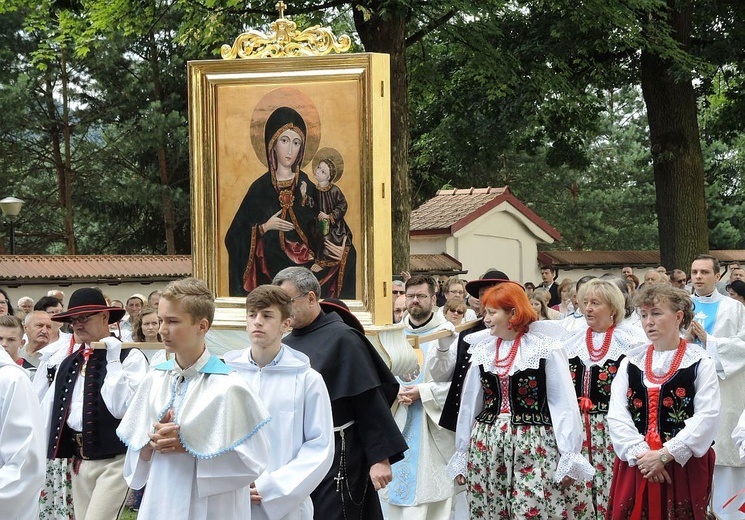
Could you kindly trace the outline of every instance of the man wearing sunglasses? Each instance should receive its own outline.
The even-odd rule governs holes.
[[[402,317],[403,317],[403,313],[401,313],[397,316],[396,310],[398,309],[396,304],[400,297],[405,296],[405,283],[401,280],[393,280],[391,294],[392,292],[393,314],[393,323],[397,323],[400,322]]]

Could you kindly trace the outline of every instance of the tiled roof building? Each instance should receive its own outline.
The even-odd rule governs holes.
[[[434,197],[412,211],[410,228],[412,265],[414,271],[417,262],[424,263],[424,256],[429,257],[430,273],[447,273],[447,263],[454,261],[462,264],[461,272],[467,272],[467,278],[476,278],[489,268],[498,268],[517,280],[533,278],[537,270],[538,243],[553,243],[561,238],[559,232],[514,196],[506,186],[447,190],[439,190]]]

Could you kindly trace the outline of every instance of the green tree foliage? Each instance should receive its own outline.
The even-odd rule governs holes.
[[[188,143],[186,120],[185,57],[182,49],[167,40],[176,23],[161,12],[161,26],[145,34],[117,26],[107,33],[90,24],[90,11],[70,12],[50,4],[45,17],[24,15],[23,10],[7,14],[3,20],[22,19],[27,29],[33,24],[34,30],[25,33],[15,46],[25,45],[24,52],[18,52],[3,82],[20,87],[0,90],[3,101],[17,112],[17,125],[7,125],[3,144],[11,149],[3,155],[6,190],[27,201],[19,227],[18,252],[48,253],[163,253],[189,250],[188,183]],[[171,228],[179,231],[168,241],[164,235],[164,200],[171,204]],[[153,60],[161,66],[159,95],[155,95]],[[159,170],[161,157],[169,167],[164,183]],[[163,45],[151,45],[156,37],[164,37]],[[47,182],[57,174],[57,185]]]
[[[735,2],[602,1],[549,1],[489,2],[478,17],[455,19],[436,35],[409,50],[412,73],[412,177],[417,197],[426,198],[439,186],[507,185],[564,234],[563,248],[660,248],[671,265],[685,266],[692,253],[706,248],[706,221],[688,222],[691,215],[703,218],[704,177],[708,196],[721,201],[722,187],[734,184],[717,180],[726,161],[731,175],[738,171],[734,153],[707,152],[705,165],[698,145],[694,93],[701,99],[710,94],[716,73],[729,81],[723,111],[716,119],[719,126],[740,135],[732,123],[741,99],[737,69],[743,58],[737,52],[745,35]],[[713,199],[708,204],[712,246],[736,236],[734,216],[719,212],[712,224]],[[638,105],[619,109],[611,94]],[[654,114],[656,133],[650,136],[648,115]],[[695,115],[681,126],[683,108]],[[662,99],[649,94],[674,86]],[[643,76],[643,57],[655,65]],[[638,106],[645,87],[646,106]]]
[[[743,184],[743,171],[745,171],[745,135],[742,118],[735,116],[742,107],[740,93],[742,79],[728,71],[720,71],[710,86],[712,94],[704,98],[701,103],[701,121],[702,143],[706,166],[708,224],[712,249],[745,249],[745,188]]]
[[[696,163],[696,152],[671,150],[659,130],[650,134],[646,101],[655,104],[643,82],[643,56],[663,73],[652,80],[692,86],[690,99],[697,100],[703,152],[697,152],[702,169],[682,185],[706,181],[707,219],[712,248],[742,247],[742,180],[745,86],[741,50],[745,41],[745,22],[739,0],[668,1],[664,0],[531,0],[527,1],[477,0],[300,0],[289,3],[287,13],[302,26],[320,23],[353,35],[357,49],[392,53],[395,248],[400,254],[394,268],[406,267],[408,210],[444,186],[460,187],[509,185],[513,192],[563,233],[561,247],[575,249],[630,249],[659,247],[679,260],[670,243],[686,242],[686,255],[697,243],[673,229],[660,240],[656,215],[682,215],[674,190],[678,188],[664,169],[684,155]],[[216,57],[219,47],[247,28],[264,27],[276,16],[275,0],[169,1],[96,0],[50,1],[7,0],[0,7],[0,97],[0,174],[6,193],[28,201],[19,224],[18,251],[98,253],[189,252],[189,188],[185,61]],[[681,13],[690,14],[690,25],[675,25]],[[673,197],[660,202],[660,182]]]

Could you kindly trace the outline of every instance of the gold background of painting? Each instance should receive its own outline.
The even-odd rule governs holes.
[[[391,276],[390,187],[390,124],[389,61],[386,55],[363,53],[336,56],[247,60],[210,60],[189,62],[190,163],[192,174],[192,254],[194,275],[205,280],[218,298],[217,325],[244,328],[243,298],[228,298],[228,265],[224,237],[235,213],[252,182],[268,170],[258,157],[251,142],[250,131],[254,109],[267,94],[280,87],[298,90],[311,99],[317,110],[320,122],[320,136],[317,149],[333,147],[344,157],[344,173],[338,184],[347,199],[349,208],[345,218],[353,234],[353,243],[357,252],[356,300],[347,302],[365,325],[382,325],[391,322],[390,280]],[[305,152],[303,171],[314,181],[312,166],[313,156]],[[263,127],[260,141],[263,147]],[[285,106],[293,106],[293,99]]]

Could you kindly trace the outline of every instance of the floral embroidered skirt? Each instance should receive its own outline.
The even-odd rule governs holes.
[[[470,511],[469,518],[505,519],[593,519],[594,515],[590,487],[585,483],[577,483],[565,489],[561,489],[558,483],[554,482],[554,474],[559,461],[559,455],[552,428],[541,426],[512,426],[509,416],[500,416],[492,425],[478,422],[473,426],[468,454],[467,485],[467,497]]]
[[[606,416],[602,414],[589,414],[591,439],[591,457],[588,451],[586,431],[584,432],[582,453],[586,456],[596,470],[592,483],[592,495],[597,520],[604,520],[607,510],[610,490],[613,474],[613,469],[616,456],[610,437]],[[585,418],[583,414],[582,419],[583,426],[585,426]]]
[[[74,515],[72,499],[72,486],[71,482],[72,468],[72,459],[47,459],[46,464],[46,475],[44,488],[42,489],[40,499],[40,520],[63,520],[74,519]]]
[[[658,486],[660,490],[660,505],[663,520],[704,520],[711,492],[715,458],[714,450],[710,448],[702,458],[691,457],[683,467],[674,461],[666,465],[666,469],[670,476],[672,483],[653,484],[648,482],[642,498],[642,518],[648,518],[649,501],[649,486]],[[630,518],[637,500],[638,489],[644,479],[636,466],[632,467],[626,462],[617,458],[613,470],[614,477],[610,492],[610,499],[607,516],[608,520],[625,520]]]

